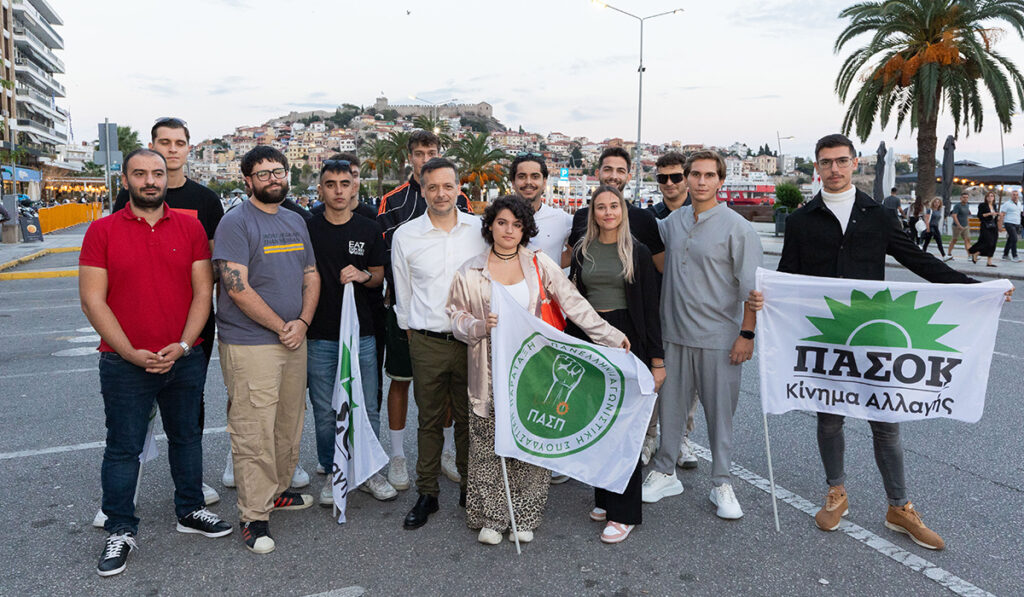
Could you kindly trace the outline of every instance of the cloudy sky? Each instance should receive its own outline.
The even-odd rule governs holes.
[[[104,117],[146,132],[156,117],[174,115],[188,120],[195,141],[222,135],[241,125],[256,124],[295,109],[332,109],[343,101],[368,106],[381,92],[393,103],[409,103],[410,93],[432,101],[489,102],[502,123],[536,132],[557,132],[599,140],[610,137],[636,138],[639,26],[637,21],[584,0],[377,0],[373,1],[167,0],[48,0],[63,18],[66,99],[76,140],[93,140]],[[682,7],[684,12],[647,21],[644,34],[645,54],[643,141],[727,145],[735,141],[776,146],[776,133],[796,138],[782,141],[784,153],[811,155],[815,139],[839,128],[844,110],[832,88],[844,55],[834,55],[832,45],[843,24],[836,16],[849,0],[618,0],[612,4],[640,17]],[[994,166],[1000,163],[1000,135],[994,116],[981,133],[960,136],[957,155]],[[873,153],[881,139],[901,153],[915,153],[916,142],[910,131],[891,128],[857,144],[864,153]],[[1024,159],[1024,117],[1017,112],[1013,132],[1005,135],[1006,162]],[[1008,34],[997,48],[1024,63],[1024,42]],[[954,129],[948,116],[940,122],[939,143]]]

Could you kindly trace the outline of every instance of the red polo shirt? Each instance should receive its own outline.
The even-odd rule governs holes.
[[[108,277],[107,302],[134,348],[155,352],[181,339],[192,300],[191,270],[193,262],[211,259],[208,239],[198,219],[165,208],[164,216],[152,227],[128,207],[96,221],[90,225],[85,235],[78,264],[106,269]],[[105,352],[114,352],[102,339],[98,350]]]

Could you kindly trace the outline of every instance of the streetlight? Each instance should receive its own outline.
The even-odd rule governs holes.
[[[999,129],[1000,135],[1001,159],[1002,165],[1006,166],[1005,165],[1005,154],[1003,138],[1003,128],[1001,125]],[[1010,119],[1018,115],[1016,113],[1011,113],[1009,116]]]
[[[795,138],[794,136],[781,136],[777,129],[777,140],[779,157],[777,158],[781,161],[783,160],[783,156],[781,146],[781,140],[791,140]],[[778,169],[781,174],[785,175],[784,166],[784,160],[783,163],[779,164]]]
[[[436,123],[438,119],[437,107],[442,105],[446,105],[458,101],[456,97],[442,102],[432,102],[428,100],[423,99],[412,94],[411,93],[408,97],[413,100],[419,101],[432,106],[433,108],[433,119]],[[435,134],[439,132],[435,126]]]
[[[640,25],[640,50],[638,71],[639,75],[638,121],[638,129],[635,153],[636,180],[634,196],[634,201],[639,201],[639,196],[641,180],[641,167],[640,163],[641,153],[642,96],[642,82],[643,74],[645,69],[643,65],[643,27],[645,21],[662,16],[684,12],[682,8],[664,12],[644,17],[640,17],[599,0],[592,0],[592,3],[599,8],[607,8],[636,19]]]

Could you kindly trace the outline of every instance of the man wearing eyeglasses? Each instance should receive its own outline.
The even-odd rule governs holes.
[[[186,177],[185,169],[191,149],[190,134],[185,121],[175,117],[163,117],[156,120],[151,129],[151,141],[148,148],[162,154],[167,164],[165,205],[172,210],[198,219],[205,231],[212,251],[214,246],[214,236],[219,223],[224,215],[224,210],[218,195],[205,186]],[[215,333],[215,318],[212,310],[199,336],[202,342],[198,345],[208,367],[212,355]],[[128,204],[129,194],[127,188],[119,190],[112,212],[120,211]],[[215,489],[203,483],[204,498],[207,505],[215,503],[221,499]],[[202,395],[200,405],[200,424],[202,428],[205,418],[205,399]]]
[[[523,153],[514,158],[509,169],[509,178],[514,191],[530,203],[535,213],[534,218],[539,233],[530,240],[529,248],[535,251],[540,250],[563,267],[568,267],[571,259],[571,252],[566,245],[572,223],[572,216],[563,210],[544,204],[543,197],[546,187],[549,173],[544,157],[535,153]]]
[[[313,496],[289,491],[292,475],[298,460],[304,413],[307,361],[306,335],[319,298],[320,280],[304,219],[280,206],[288,191],[288,160],[277,149],[258,145],[242,157],[241,171],[252,193],[249,199],[226,215],[216,233],[213,257],[220,279],[217,314],[222,372],[229,397],[228,418],[242,535],[247,548],[256,553],[268,553],[276,547],[269,533],[269,514],[273,510],[306,508],[313,504]]]
[[[858,164],[854,144],[840,133],[820,138],[815,147],[815,167],[821,177],[823,188],[815,197],[787,218],[785,236],[778,271],[822,277],[874,280],[885,280],[885,255],[890,255],[912,272],[933,283],[975,283],[974,279],[958,272],[919,248],[903,231],[897,215],[852,185],[852,175]],[[889,503],[885,524],[888,528],[910,535],[915,543],[930,549],[943,549],[945,543],[938,534],[926,527],[907,496],[899,423],[869,421],[873,437],[875,458]],[[828,488],[825,504],[815,515],[816,526],[825,531],[835,531],[850,508],[845,488],[843,416],[817,412],[817,440]],[[756,311],[764,298],[760,292],[752,291],[749,302]]]
[[[354,183],[352,162],[334,158],[323,161],[317,192],[323,204],[307,223],[310,239],[321,278],[320,296],[308,333],[307,378],[315,425],[319,470],[330,471],[333,467],[336,429],[336,413],[332,405],[338,358],[342,300],[345,284],[352,282],[360,332],[358,360],[368,420],[375,434],[379,435],[379,405],[375,399],[378,387],[374,308],[375,295],[379,301],[385,261],[383,234],[377,222],[352,212],[352,200],[359,192]],[[374,474],[360,488],[382,501],[394,499],[398,492],[379,474]],[[334,505],[331,476],[324,483],[318,502],[323,506]]]

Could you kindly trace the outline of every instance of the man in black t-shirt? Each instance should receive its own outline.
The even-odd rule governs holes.
[[[649,249],[658,272],[662,272],[664,261],[664,248],[655,218],[649,211],[628,201],[628,217],[631,234]],[[600,183],[614,186],[622,192],[630,180],[631,159],[628,153],[620,147],[609,147],[602,152],[598,164],[598,178]],[[569,244],[572,248],[586,234],[588,207],[584,207],[575,213],[569,239]]]
[[[323,209],[312,215],[307,224],[321,282],[319,301],[307,334],[307,380],[314,418],[318,463],[324,471],[332,470],[335,441],[336,412],[331,408],[337,368],[342,301],[345,285],[351,282],[360,327],[359,366],[368,419],[375,433],[379,435],[379,405],[375,399],[380,379],[377,375],[376,322],[375,304],[379,301],[386,257],[382,229],[375,221],[353,213],[352,199],[359,191],[353,183],[352,166],[350,161],[329,159],[323,163],[318,189]],[[397,498],[397,491],[378,473],[360,487],[380,501]],[[331,477],[327,477],[320,495],[320,505],[333,506]]]
[[[186,122],[178,118],[164,117],[157,119],[151,130],[151,142],[148,147],[162,155],[167,163],[167,190],[164,203],[172,210],[197,218],[205,230],[212,253],[216,228],[224,214],[223,206],[217,194],[208,188],[186,177],[184,169],[191,150],[190,135]],[[208,366],[213,353],[215,330],[213,308],[199,336],[202,342],[199,346]],[[116,212],[128,205],[129,197],[127,189],[120,189],[112,211]],[[217,491],[203,482],[204,496],[207,506],[220,500]],[[205,418],[205,397],[200,402],[200,425],[202,428]]]

